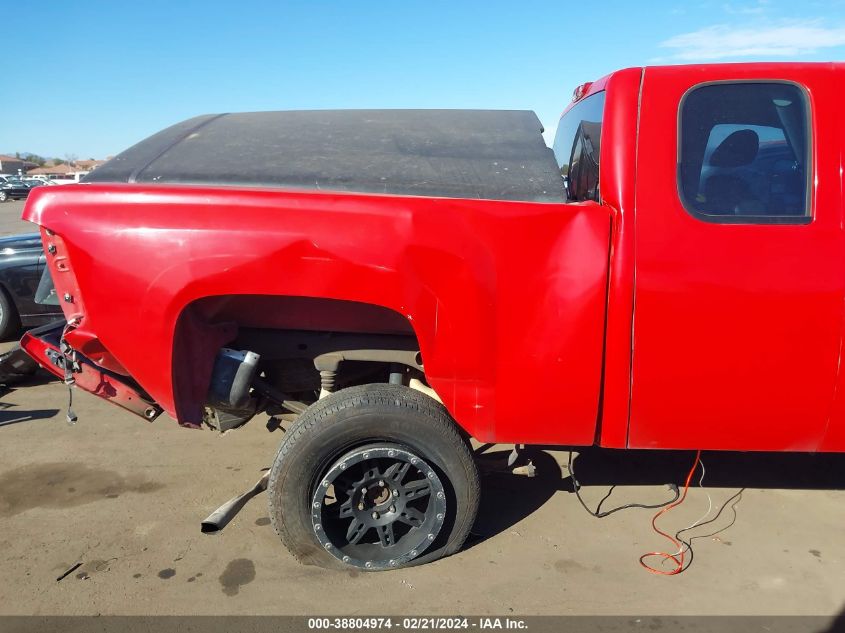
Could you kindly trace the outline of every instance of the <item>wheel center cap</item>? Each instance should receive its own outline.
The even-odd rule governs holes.
[[[377,486],[378,487],[371,488],[368,492],[368,497],[374,505],[380,505],[386,502],[390,497],[390,490],[386,487],[382,488]]]

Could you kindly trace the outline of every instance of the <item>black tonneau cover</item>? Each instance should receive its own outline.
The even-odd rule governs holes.
[[[124,182],[251,186],[441,197],[560,202],[565,200],[565,191],[555,159],[541,136],[542,125],[532,111],[452,110],[328,110],[245,113],[199,116],[166,129],[138,143],[84,177],[83,183]]]

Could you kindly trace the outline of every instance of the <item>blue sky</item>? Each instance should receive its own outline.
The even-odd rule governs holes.
[[[551,131],[575,86],[625,66],[709,61],[800,60],[845,60],[845,0],[792,2],[753,0],[666,2],[530,2],[393,1],[227,2],[183,0],[91,0],[24,3],[1,0],[5,68],[16,80],[0,82],[0,152],[30,152],[59,157],[99,158],[116,153],[163,127],[198,114],[211,112],[327,108],[532,108]]]

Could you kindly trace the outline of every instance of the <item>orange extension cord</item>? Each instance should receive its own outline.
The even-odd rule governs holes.
[[[660,530],[656,525],[657,519],[672,509],[684,502],[693,476],[699,464],[701,456],[701,450],[697,450],[694,463],[686,479],[682,495],[678,500],[662,509],[652,518],[652,526],[655,532],[669,540],[678,548],[675,554],[663,552],[653,552],[647,553],[640,557],[639,561],[642,567],[653,574],[669,576],[676,575],[684,571],[684,563],[686,551],[683,545],[674,537]],[[670,570],[660,569],[651,566],[644,561],[653,557],[660,557],[663,561],[671,560],[675,563],[676,567]]]

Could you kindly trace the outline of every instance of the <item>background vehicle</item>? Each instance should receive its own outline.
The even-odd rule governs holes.
[[[35,294],[44,268],[45,258],[39,234],[29,234],[0,237],[0,340],[6,340],[18,334],[21,326],[27,327],[44,324],[62,318],[61,307],[43,305],[35,302]]]
[[[845,225],[842,204],[841,64],[735,64],[626,69],[579,88],[559,124],[553,155],[541,140],[539,120],[530,112],[430,111],[287,112],[197,117],[162,131],[89,174],[86,186],[35,190],[23,216],[41,226],[50,270],[68,325],[21,342],[44,367],[150,420],[165,411],[185,426],[233,429],[261,410],[296,413],[269,475],[270,516],[284,543],[299,559],[376,570],[429,560],[458,550],[478,507],[478,475],[466,445],[470,436],[481,442],[624,448],[845,452],[845,375],[840,368],[845,298]],[[249,151],[254,168],[235,158]],[[62,337],[73,351],[57,349]]]
[[[32,188],[18,180],[9,179],[4,182],[0,183],[0,202],[4,202],[8,200],[17,199],[22,199],[27,198]]]
[[[56,176],[51,179],[53,184],[72,184],[80,182],[89,172],[87,171],[80,171],[60,176]]]

